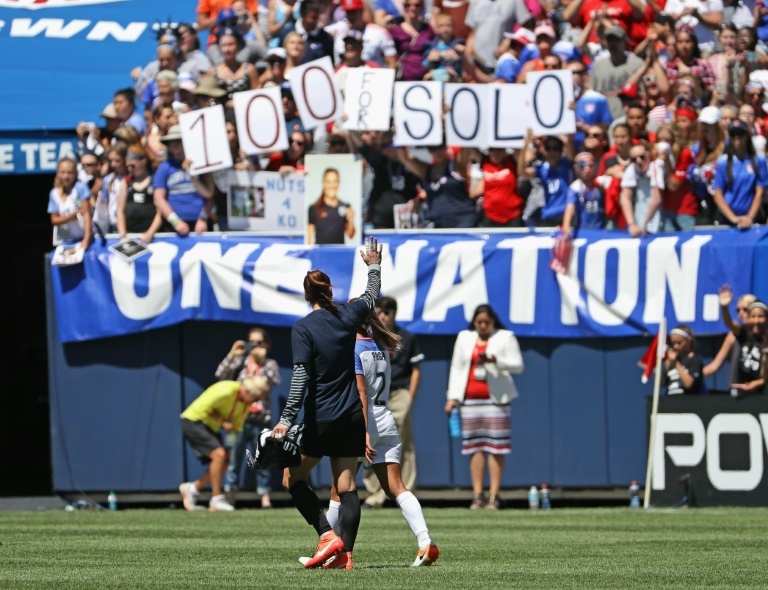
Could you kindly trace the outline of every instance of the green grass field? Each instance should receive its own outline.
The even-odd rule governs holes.
[[[11,512],[0,515],[0,588],[41,588],[61,590],[68,588],[265,588],[360,588],[365,590],[407,588],[421,589],[522,588],[768,588],[768,509],[721,508],[717,509],[632,510],[628,508],[556,509],[547,512],[509,509],[496,512],[449,508],[429,508],[424,511],[433,537],[443,554],[432,568],[410,568],[417,549],[411,533],[397,508],[364,512],[354,556],[354,571],[303,570],[296,558],[311,554],[317,537],[293,508],[216,513],[163,510]]]

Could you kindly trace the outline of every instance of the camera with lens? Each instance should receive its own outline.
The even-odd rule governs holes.
[[[252,342],[245,342],[247,343],[243,344],[243,348],[246,353],[249,353],[255,349],[256,345]]]

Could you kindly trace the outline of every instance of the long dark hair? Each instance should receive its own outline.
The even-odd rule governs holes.
[[[485,313],[491,318],[494,323],[494,328],[498,330],[504,329],[504,327],[500,320],[498,316],[491,306],[487,304],[481,304],[476,308],[474,312],[471,320],[468,327],[469,330],[474,330],[474,322],[478,315]]]
[[[317,304],[335,314],[339,313],[333,301],[333,291],[330,279],[325,273],[318,269],[307,272],[303,283],[305,300],[313,305]]]
[[[751,138],[750,134],[747,133],[745,142],[747,154],[751,162],[752,168],[757,177],[756,155],[756,151]],[[732,184],[733,183],[732,162],[735,152],[732,142],[729,142],[726,148],[727,164],[727,174],[728,182]]]
[[[322,219],[325,213],[326,206],[324,199],[324,189],[321,189],[320,197],[316,200],[315,205],[317,209],[318,215],[318,219]],[[330,173],[335,173],[340,180],[340,175],[338,170],[334,168],[327,168],[322,176],[323,180]]]
[[[367,337],[372,337],[379,347],[385,348],[391,353],[401,348],[401,337],[388,329],[384,325],[379,318],[376,311],[372,310],[358,329],[358,334]],[[354,298],[349,301],[354,301],[359,298]]]

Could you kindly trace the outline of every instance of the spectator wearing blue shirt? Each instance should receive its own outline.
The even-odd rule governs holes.
[[[142,135],[146,135],[146,121],[135,109],[135,91],[131,88],[126,88],[116,92],[113,98],[113,102],[117,115],[121,122],[120,126],[128,125],[132,126]]]
[[[423,66],[431,71],[427,73],[427,78],[440,81],[454,80],[459,81],[461,74],[461,59],[464,52],[466,42],[465,39],[459,39],[454,36],[454,23],[453,16],[446,14],[441,14],[436,17],[435,28],[437,36],[429,45],[425,51]]]
[[[192,227],[198,236],[208,230],[208,222],[214,203],[213,199],[215,188],[212,175],[207,173],[196,176],[189,175],[193,163],[186,158],[181,139],[181,131],[179,125],[173,125],[161,140],[167,147],[168,158],[160,164],[155,174],[153,182],[154,188],[153,199],[156,207],[165,220],[160,232],[174,232],[183,237],[189,234]]]
[[[503,81],[509,83],[515,83],[525,62],[522,59],[522,54],[528,45],[533,42],[534,37],[532,32],[525,28],[520,28],[513,33],[504,33],[504,35],[509,41],[509,46],[507,50],[498,60],[494,76],[497,81]]]
[[[739,120],[733,120],[729,127],[729,142],[725,154],[717,160],[714,183],[714,200],[719,210],[718,223],[734,226],[740,229],[749,229],[760,213],[765,186],[768,185],[768,174],[765,157],[756,154],[747,124]]]
[[[607,98],[602,94],[590,89],[588,85],[587,67],[582,63],[577,61],[569,63],[568,67],[572,73],[574,90],[576,126],[577,130],[574,140],[576,149],[581,150],[588,128],[594,125],[600,125],[605,132],[613,121]]]
[[[601,229],[605,227],[604,189],[596,181],[596,173],[597,167],[594,157],[588,152],[581,152],[575,157],[574,168],[577,180],[572,183],[567,191],[567,203],[563,219],[562,230],[564,234],[569,236],[577,229]]]
[[[567,145],[560,137],[548,136],[534,140],[530,129],[528,135],[528,149],[525,157],[519,159],[518,177],[532,179],[537,177],[541,182],[544,192],[545,205],[537,212],[536,217],[540,215],[540,219],[528,219],[529,223],[539,224],[546,226],[561,226],[566,207],[568,188],[573,179],[573,168],[571,160],[574,151],[573,144],[573,136],[569,134]],[[563,149],[567,148],[564,156]]]
[[[334,48],[335,42],[332,35],[319,26],[320,8],[320,4],[313,0],[306,0],[301,3],[300,10],[300,18],[296,25],[295,30],[304,38],[306,45],[306,49],[302,58],[302,65],[326,56],[330,57],[333,62],[334,58]]]

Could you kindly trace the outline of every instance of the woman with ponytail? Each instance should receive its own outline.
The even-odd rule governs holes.
[[[358,458],[366,455],[366,438],[367,404],[358,391],[354,357],[357,331],[374,309],[380,287],[381,247],[374,238],[368,238],[362,257],[368,268],[368,279],[365,293],[357,300],[347,303],[334,303],[332,286],[328,276],[320,270],[309,271],[304,280],[304,297],[312,307],[312,311],[294,324],[291,336],[294,368],[288,400],[279,421],[271,435],[277,440],[283,439],[304,406],[304,422],[301,465],[287,469],[284,481],[295,506],[320,537],[314,556],[306,561],[305,568],[352,569],[351,556],[360,522],[360,504],[355,483]],[[339,515],[340,537],[335,534],[323,511],[318,497],[307,481],[310,471],[326,456],[330,458],[333,484],[340,498]]]
[[[400,337],[386,328],[374,310],[357,331],[355,350],[355,368],[357,385],[363,405],[367,407],[366,453],[359,465],[372,468],[386,495],[397,503],[416,538],[419,548],[413,567],[428,566],[435,562],[441,553],[431,539],[419,500],[403,484],[400,467],[401,443],[393,415],[388,406],[391,373],[390,354],[400,347]],[[340,500],[336,489],[332,486],[331,497],[327,513],[329,524],[333,527],[339,519]],[[351,553],[347,559],[351,564]]]
[[[726,153],[718,159],[715,174],[713,199],[719,210],[718,223],[733,226],[747,230],[756,220],[760,211],[765,187],[768,183],[768,174],[765,157],[756,154],[751,138],[748,126],[740,120],[734,120],[729,127],[730,141],[726,149]]]

